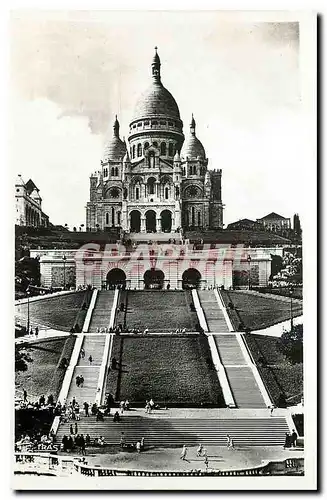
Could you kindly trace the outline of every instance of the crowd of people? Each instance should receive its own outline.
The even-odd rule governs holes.
[[[284,449],[296,447],[297,438],[298,436],[295,430],[296,429],[293,429],[291,434],[289,433],[285,433],[285,438]]]

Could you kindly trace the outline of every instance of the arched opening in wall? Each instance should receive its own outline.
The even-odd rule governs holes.
[[[140,196],[140,189],[141,188],[137,187],[135,189],[135,196],[136,200],[139,200]]]
[[[125,288],[126,284],[126,275],[124,271],[118,268],[114,268],[108,272],[106,280],[107,284],[107,289],[113,289],[117,287],[121,288]]]
[[[145,153],[146,149],[149,147],[149,142],[145,142],[144,145],[143,149]]]
[[[165,210],[161,212],[161,227],[163,232],[171,232],[172,224],[172,215],[170,211],[169,210]]]
[[[156,231],[156,213],[152,210],[148,210],[145,215],[146,219],[146,232],[151,233],[157,232]]]
[[[147,289],[162,289],[164,286],[164,275],[163,271],[156,269],[150,269],[152,270],[147,270],[144,274],[144,288]]]
[[[111,209],[111,217],[112,227],[116,226],[115,225],[115,211],[113,206]]]
[[[156,181],[154,177],[150,177],[147,182],[147,191],[148,195],[154,195],[155,193],[155,183]]]
[[[154,168],[155,164],[155,156],[154,151],[150,151],[149,154],[149,168]]]
[[[167,146],[166,148],[166,143],[164,142],[160,144],[162,145],[160,147],[161,153],[161,155],[166,156]]]
[[[169,188],[167,187],[165,187],[165,198],[166,200],[169,199]]]
[[[199,271],[194,268],[190,268],[185,271],[184,272],[182,276],[182,288],[184,289],[188,289],[199,288],[201,283],[201,275]]]
[[[140,144],[138,144],[137,149],[137,155],[138,157],[142,156],[142,145]]]
[[[191,226],[194,227],[195,225],[195,208],[193,207],[191,207]]]
[[[131,232],[136,232],[136,233],[140,232],[141,226],[141,215],[139,211],[135,210],[133,210],[130,214],[130,228]]]
[[[135,145],[133,145],[132,152],[132,158],[135,159],[135,148],[136,150]]]
[[[174,148],[173,143],[169,143],[168,154],[169,156],[173,156],[174,154]]]
[[[105,218],[105,222],[107,227],[109,224],[109,213],[106,213]]]
[[[201,227],[201,214],[199,211],[197,215],[198,217],[197,223],[198,227]]]

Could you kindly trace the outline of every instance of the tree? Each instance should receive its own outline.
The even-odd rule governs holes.
[[[17,345],[16,347],[15,345],[15,371],[18,372],[23,372],[27,371],[29,362],[33,362],[33,360],[29,354],[25,349],[25,346],[21,345]]]
[[[276,275],[280,272],[283,267],[283,259],[281,256],[275,255],[271,255],[271,273],[270,280]]]
[[[73,230],[75,233],[77,230],[77,229],[74,225]]]
[[[283,333],[281,337],[281,347],[282,351],[288,359],[292,364],[301,363],[303,362],[303,325],[297,325],[293,327],[292,331],[288,331]]]

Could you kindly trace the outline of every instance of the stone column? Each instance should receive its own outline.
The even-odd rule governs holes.
[[[146,231],[146,218],[142,216],[141,217],[141,233],[145,233]]]
[[[158,217],[156,220],[156,231],[157,233],[161,232],[162,228],[161,227],[161,217]]]

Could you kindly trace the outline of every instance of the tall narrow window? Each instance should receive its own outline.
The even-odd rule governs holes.
[[[154,153],[152,150],[149,154],[149,166],[150,168],[154,168],[155,164],[155,160]]]
[[[115,167],[115,176],[118,176],[118,167]]]
[[[165,189],[165,199],[168,199],[169,197],[169,189],[167,186]]]
[[[121,213],[119,210],[117,213],[117,223],[119,227],[121,223]]]
[[[136,150],[135,145],[133,145],[132,152],[132,158],[135,159],[135,148]]]
[[[106,217],[105,218],[107,227],[109,224],[109,213],[106,213]]]
[[[114,176],[115,174],[115,170],[113,166],[111,169],[111,176]]]
[[[161,155],[166,156],[166,143],[164,142],[162,143],[161,144]]]
[[[191,207],[191,225],[194,226],[195,224],[195,211],[194,207]]]
[[[142,145],[140,144],[138,144],[137,149],[137,155],[138,157],[142,156]]]
[[[136,187],[135,194],[136,200],[140,199],[139,198],[139,187]]]
[[[168,154],[169,156],[173,156],[174,152],[173,154],[173,143],[169,143],[169,149]]]
[[[201,214],[202,213],[198,212],[198,225],[200,228],[201,224]]]
[[[115,212],[114,207],[112,207],[111,211],[112,223],[113,228],[115,225]]]

